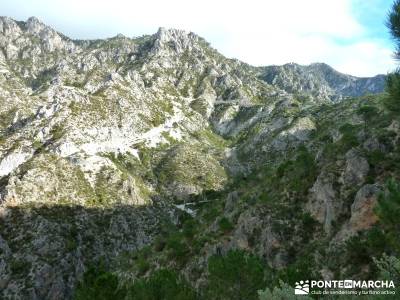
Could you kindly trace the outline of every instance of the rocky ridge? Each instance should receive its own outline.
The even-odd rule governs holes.
[[[316,99],[327,99],[333,101],[339,101],[347,97],[356,97],[363,96],[367,94],[374,94],[382,92],[385,86],[385,75],[377,75],[371,78],[361,78],[341,73],[335,70],[327,64],[321,63],[316,63],[306,66],[299,65],[294,63],[278,66],[269,66],[260,68],[260,78],[271,84],[275,85],[290,93],[297,93],[303,96],[307,96]]]

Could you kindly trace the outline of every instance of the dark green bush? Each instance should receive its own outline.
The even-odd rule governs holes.
[[[350,148],[355,147],[359,144],[357,136],[357,133],[359,129],[359,126],[353,125],[346,123],[339,128],[339,130],[342,134],[342,137],[340,141],[340,149],[342,153],[343,153],[350,149]]]
[[[392,179],[387,182],[386,187],[386,191],[379,196],[377,205],[375,211],[379,219],[379,222],[382,226],[385,231],[386,240],[392,248],[392,250],[399,254],[400,250],[400,238],[399,234],[400,230],[400,184],[393,179]]]
[[[398,69],[395,73],[389,74],[386,80],[386,89],[388,93],[388,96],[385,100],[385,104],[388,109],[396,113],[400,113],[400,73]],[[392,36],[396,43],[396,58],[400,58],[400,1],[396,0],[393,4],[391,12],[390,12],[387,24]]]
[[[224,217],[223,218],[222,217],[218,223],[219,227],[219,228],[223,233],[227,233],[231,231],[234,228],[231,222],[225,217]]]
[[[189,219],[185,221],[183,225],[183,235],[188,239],[192,239],[194,236],[196,232],[197,228],[200,225],[193,219]]]
[[[364,120],[364,129],[367,130],[368,126],[367,127],[368,123],[370,123],[374,122],[374,118],[377,116],[379,111],[378,110],[376,107],[369,105],[362,105],[358,110],[358,114],[362,115]]]
[[[58,124],[60,125],[55,125],[51,130],[50,132],[52,136],[52,139],[55,141],[59,140],[65,133],[65,131],[62,125]]]
[[[149,278],[136,280],[133,285],[129,289],[127,299],[138,300],[191,300],[197,299],[196,294],[190,285],[181,277],[173,271],[162,269],[153,273]]]
[[[305,146],[301,146],[298,150],[297,156],[293,160],[289,160],[282,162],[276,170],[276,176],[282,188],[286,189],[299,198],[303,198],[307,194],[309,189],[314,182],[316,178],[318,170],[317,166],[315,162],[314,157],[308,150]]]
[[[313,275],[313,270],[314,260],[311,253],[299,255],[294,249],[289,249],[288,254],[290,260],[296,259],[295,261],[283,269],[279,270],[275,276],[275,285],[277,285],[280,279],[293,285],[297,281],[308,279],[312,279]]]
[[[343,265],[343,269],[346,269],[347,274],[351,276],[355,274],[363,273],[366,279],[375,278],[377,274],[377,270],[373,264],[373,257],[379,257],[389,250],[387,238],[382,229],[376,226],[347,240],[345,247],[345,253]],[[361,269],[367,265],[371,266],[366,272]]]
[[[400,75],[399,71],[396,72],[388,75],[387,79],[386,80],[386,90],[388,94],[388,95],[385,100],[385,104],[387,108],[391,111],[398,113],[400,112]]]
[[[79,283],[76,289],[74,297],[75,300],[112,300],[123,299],[126,295],[126,291],[123,289],[118,289],[118,285],[119,281],[117,276],[111,273],[106,271],[103,266],[96,268],[92,267],[87,270],[84,275],[83,281]]]
[[[264,272],[263,265],[260,259],[243,251],[235,250],[230,250],[225,256],[215,255],[209,258],[208,265],[208,269],[209,273],[207,295],[204,299],[228,299],[233,300],[238,299],[247,299],[245,300],[257,299],[257,290],[261,289],[265,284],[264,277]]]
[[[171,234],[168,238],[166,244],[166,248],[170,251],[168,252],[170,259],[174,259],[178,262],[183,263],[185,262],[190,251],[190,250],[184,239],[182,234],[178,232],[176,232]]]

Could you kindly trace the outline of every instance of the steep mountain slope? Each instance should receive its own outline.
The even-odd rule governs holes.
[[[270,66],[260,68],[260,77],[268,83],[279,87],[290,93],[297,93],[301,95],[308,96],[319,99],[329,99],[335,101],[341,100],[346,97],[355,97],[362,96],[366,94],[375,94],[383,91],[385,84],[385,75],[380,75],[370,78],[360,78],[344,74],[338,72],[328,65],[323,63],[315,63],[307,66],[303,66],[293,63],[280,66]]]
[[[232,299],[229,286],[222,291],[214,285],[209,267],[213,257],[229,257],[231,251],[250,256],[261,265],[261,279],[249,289],[248,299],[255,299],[257,289],[275,285],[280,278],[290,282],[311,274],[328,278],[336,274],[350,276],[370,276],[372,259],[356,262],[350,271],[346,266],[352,258],[345,245],[350,238],[373,227],[377,220],[372,210],[386,177],[397,174],[399,159],[398,143],[399,127],[397,117],[388,113],[380,103],[381,95],[337,101],[348,96],[383,91],[382,78],[360,79],[338,73],[325,65],[277,69],[273,67],[256,68],[235,60],[226,59],[195,34],[177,30],[160,29],[156,34],[132,39],[120,35],[106,40],[76,41],[68,38],[33,18],[21,23],[2,16],[0,20],[0,279],[1,297],[13,299],[69,299],[85,291],[92,291],[90,278],[108,278],[129,290],[134,280],[150,277],[160,268],[168,268],[191,282],[189,290],[195,288],[197,297]],[[327,266],[322,262],[333,253],[343,253],[341,261]]]

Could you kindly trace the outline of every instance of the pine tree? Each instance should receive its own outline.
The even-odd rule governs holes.
[[[393,4],[391,12],[389,14],[387,25],[390,31],[392,36],[396,43],[396,58],[400,59],[400,0],[396,0]]]
[[[388,109],[395,112],[400,112],[400,69],[398,69],[393,73],[389,74],[387,79],[386,86],[387,91],[389,95],[385,102]],[[396,0],[393,4],[391,11],[389,14],[387,25],[394,40],[396,44],[396,50],[395,55],[396,59],[400,60],[400,0]]]
[[[399,221],[400,217],[400,184],[391,178],[386,185],[386,189],[385,193],[382,193],[378,199],[378,204],[375,209],[375,211],[384,230],[391,247],[398,254],[400,251],[400,240],[399,235],[400,229],[400,225]]]

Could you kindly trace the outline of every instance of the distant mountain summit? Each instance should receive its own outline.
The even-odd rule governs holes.
[[[384,89],[386,75],[379,75],[372,77],[361,78],[341,73],[337,71],[330,66],[324,63],[315,63],[305,66],[293,63],[289,63],[281,66],[269,66],[260,68],[260,77],[268,83],[276,86],[290,93],[297,93],[315,98],[329,99],[335,101],[341,100],[345,97],[356,97],[368,94],[372,94],[381,93]]]

